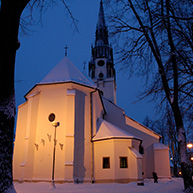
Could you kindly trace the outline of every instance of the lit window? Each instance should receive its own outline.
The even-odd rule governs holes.
[[[127,157],[120,157],[120,168],[127,168]]]
[[[108,157],[104,157],[103,160],[103,168],[106,169],[106,168],[110,168],[110,158]]]

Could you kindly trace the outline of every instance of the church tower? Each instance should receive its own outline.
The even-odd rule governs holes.
[[[100,2],[100,4],[98,20],[96,27],[95,41],[95,45],[91,47],[92,51],[92,54],[91,59],[89,63],[89,75],[93,81],[102,92],[105,98],[106,98],[115,103],[116,103],[116,78],[113,59],[113,50],[108,40],[108,32],[107,27],[105,23],[105,19],[104,15],[103,4],[102,0]]]

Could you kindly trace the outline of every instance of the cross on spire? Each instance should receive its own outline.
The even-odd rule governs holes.
[[[64,47],[65,51],[65,56],[67,56],[68,46],[67,45]]]

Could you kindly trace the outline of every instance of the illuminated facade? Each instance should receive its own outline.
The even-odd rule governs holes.
[[[101,32],[107,33],[103,42],[100,38],[104,36],[97,31],[98,37],[93,52],[92,58],[89,64],[89,71],[94,83],[83,75],[70,61],[66,56],[50,71],[44,79],[37,84],[25,95],[26,101],[18,107],[18,113],[13,163],[13,176],[14,180],[23,181],[51,181],[53,170],[53,153],[54,143],[56,144],[54,177],[56,182],[118,182],[141,181],[145,177],[152,177],[152,172],[156,172],[159,178],[164,177],[170,177],[169,155],[168,148],[159,142],[159,135],[127,116],[121,108],[115,104],[116,100],[116,86],[112,50],[108,43],[107,30],[100,30],[101,24],[97,28]],[[99,22],[104,22],[104,15],[101,1],[99,16]],[[58,121],[60,124],[56,129],[56,141],[54,141],[54,127],[51,121]],[[105,53],[97,55],[100,50],[106,50]]]

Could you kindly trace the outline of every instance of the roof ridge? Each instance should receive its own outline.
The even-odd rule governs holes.
[[[62,82],[75,82],[84,85],[92,87],[94,87],[95,89],[96,85],[91,81],[93,80],[89,80],[76,66],[71,62],[67,56],[65,56],[59,63],[52,68],[52,70],[47,73],[47,75],[37,84],[50,84]]]

